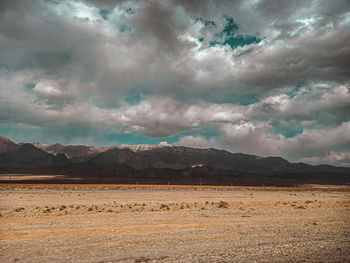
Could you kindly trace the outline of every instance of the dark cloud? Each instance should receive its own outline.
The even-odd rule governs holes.
[[[349,151],[349,138],[344,135],[349,127],[350,43],[350,1],[279,1],[184,1],[180,0],[158,1],[93,1],[14,1],[2,0],[0,4],[0,122],[3,126],[22,125],[46,138],[51,134],[72,141],[92,141],[93,136],[125,132],[157,137],[162,136],[174,136],[185,131],[194,133],[179,139],[180,144],[225,148],[229,150],[264,155],[281,155],[293,160],[308,160],[312,162],[346,163]],[[216,126],[218,134],[209,139],[195,133],[208,125]],[[23,130],[23,135],[16,133],[16,139],[29,133]],[[233,40],[241,41],[235,46]],[[220,99],[226,104],[217,104]],[[251,96],[253,100],[242,99]],[[322,136],[330,139],[322,141]]]
[[[104,7],[113,8],[118,5],[122,3],[128,1],[126,0],[84,0],[82,1],[92,6]]]
[[[249,54],[245,58],[248,67],[238,69],[235,76],[237,80],[246,87],[266,90],[267,89],[280,88],[281,86],[294,85],[301,82],[312,81],[330,81],[345,82],[349,81],[350,71],[349,72],[350,50],[349,42],[350,36],[350,25],[347,23],[338,28],[338,30],[333,30],[323,33],[315,32],[297,39],[279,41],[270,45],[268,50],[263,46]]]
[[[160,1],[150,1],[145,7],[140,10],[137,16],[135,16],[136,33],[140,35],[146,35],[150,34],[151,38],[157,41],[159,48],[165,52],[171,54],[182,49],[186,49],[192,46],[191,43],[187,43],[179,38],[181,31],[185,29],[187,17],[176,17],[176,15],[171,7],[166,5]],[[184,21],[180,21],[183,19]]]
[[[176,5],[182,6],[186,11],[195,15],[199,15],[204,16],[207,14],[209,6],[209,4],[208,6],[209,0],[194,0],[190,1],[184,0],[172,0],[172,2]]]
[[[72,16],[67,18],[59,15],[51,10],[54,7],[44,5],[40,2],[32,1],[29,9],[23,9],[23,6],[14,10],[6,12],[0,21],[0,47],[2,51],[0,55],[0,66],[10,68],[15,70],[28,69],[43,69],[49,74],[66,78],[79,78],[85,80],[98,73],[97,67],[100,60],[98,48],[103,42],[86,24],[79,21]]]

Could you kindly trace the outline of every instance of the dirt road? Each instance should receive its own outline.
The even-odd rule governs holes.
[[[0,262],[255,262],[350,262],[350,192],[262,191],[242,190],[230,191],[205,190],[201,191],[186,190],[49,190],[0,190]]]

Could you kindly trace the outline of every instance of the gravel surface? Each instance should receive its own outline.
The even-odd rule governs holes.
[[[350,192],[328,192],[266,191],[173,191],[164,190],[87,191],[69,191],[1,190],[0,195],[0,262],[235,262],[350,262]]]

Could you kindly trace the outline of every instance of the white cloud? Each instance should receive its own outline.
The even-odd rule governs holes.
[[[196,148],[209,148],[209,143],[204,137],[200,136],[183,136],[185,137],[181,137],[177,144],[181,146],[191,147]]]
[[[224,136],[218,138],[218,144],[226,149],[236,152],[242,152],[248,154],[254,154],[264,156],[279,156],[283,154],[283,148],[286,142],[286,139],[283,135],[270,133],[269,130],[271,126],[266,122],[255,122],[250,121],[234,124],[228,123],[220,125],[220,130]]]
[[[78,138],[81,130],[96,130],[108,133],[136,132],[150,136],[168,136],[191,130],[195,132],[208,125],[217,126],[219,134],[209,140],[196,135],[180,138],[179,144],[183,144],[224,148],[233,151],[264,155],[282,155],[292,160],[303,158],[329,158],[330,162],[337,162],[337,156],[347,152],[350,147],[348,139],[350,102],[349,70],[350,8],[348,1],[199,1],[93,1],[33,1],[0,1],[0,121],[31,125],[45,129],[54,127],[71,133]],[[224,37],[221,33],[228,21],[226,17],[232,17],[238,26],[234,34],[244,36],[249,35],[261,38],[262,42],[233,49],[228,45],[210,44],[214,40],[222,41]],[[253,94],[259,101],[247,106],[238,105],[241,96]],[[285,138],[286,130],[301,133],[293,138]],[[106,20],[99,12],[103,8],[109,12]],[[128,98],[134,96],[139,98],[129,104]],[[28,83],[35,84],[34,88],[23,88]],[[227,103],[216,103],[220,98]],[[80,131],[74,133],[70,127]]]
[[[331,151],[327,154],[322,156],[318,156],[306,157],[300,159],[301,162],[318,165],[316,164],[326,164],[342,166],[346,167],[350,167],[350,152],[339,152]]]
[[[170,144],[166,141],[162,141],[157,145],[162,146],[173,146]]]
[[[298,158],[309,156],[322,155],[332,150],[348,150],[350,147],[350,122],[344,122],[343,124],[337,127],[330,129],[325,128],[321,129],[304,130],[302,133],[295,137],[288,139],[288,143],[285,152],[286,156],[291,156],[295,158],[300,157]]]
[[[309,161],[313,163],[319,163],[323,160],[330,164],[339,165],[344,165],[349,166],[346,163],[347,154],[339,154],[346,151],[347,153],[350,148],[350,122],[346,122],[339,126],[331,129],[324,128],[322,129],[306,129],[300,134],[292,138],[287,138],[280,134],[274,134],[269,131],[271,127],[267,122],[243,122],[239,124],[221,124],[220,129],[222,136],[210,141],[214,146],[235,152],[240,152],[265,156],[282,156],[291,161]],[[329,153],[333,151],[333,155]]]
[[[209,123],[232,122],[236,122],[245,118],[244,115],[245,107],[241,106],[226,104],[217,104],[201,103],[189,105],[180,103],[169,98],[163,97],[151,97],[134,106],[126,108],[123,112],[123,117],[126,123],[133,124],[135,130],[141,130],[146,134],[153,136],[167,136],[175,134],[182,131],[189,130],[200,127],[203,124]]]

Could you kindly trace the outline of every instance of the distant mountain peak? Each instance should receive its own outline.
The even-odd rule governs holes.
[[[8,152],[12,152],[18,149],[20,146],[7,138],[2,136],[0,136],[0,153]]]
[[[10,139],[6,138],[7,137],[0,136],[0,142],[12,142],[13,143]]]
[[[165,147],[171,147],[173,146],[165,142],[161,142],[161,143],[157,145],[155,144],[146,144],[132,145],[124,144],[117,146],[116,147],[116,148],[123,149],[127,148],[133,151],[134,152],[139,152],[152,150]]]
[[[64,146],[59,143],[56,143],[51,146],[56,147],[62,147]]]

